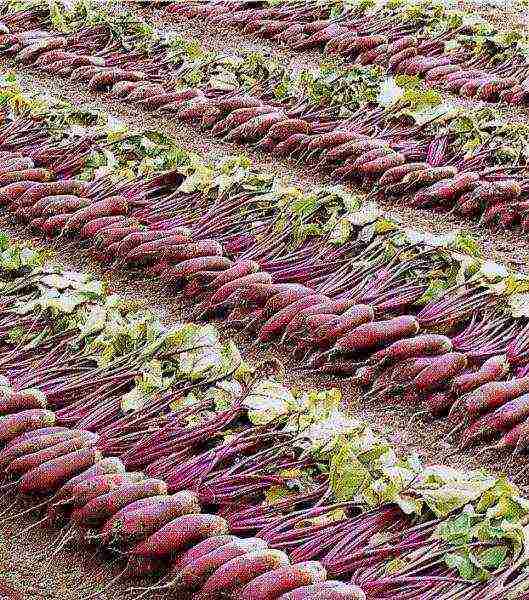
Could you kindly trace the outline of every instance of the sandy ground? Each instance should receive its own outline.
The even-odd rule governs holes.
[[[73,541],[54,555],[53,551],[62,535],[62,530],[46,528],[42,525],[26,530],[36,524],[40,517],[36,511],[25,515],[19,516],[29,505],[20,502],[13,506],[9,505],[11,501],[8,496],[0,502],[0,510],[2,514],[0,521],[0,599],[8,600],[86,600],[97,592],[97,600],[132,600],[137,598],[141,592],[130,589],[134,587],[152,585],[154,581],[142,580],[127,581],[121,580],[112,581],[123,571],[124,563],[113,556],[97,553],[95,548],[87,547]],[[159,593],[150,592],[147,597],[153,600],[162,597]]]

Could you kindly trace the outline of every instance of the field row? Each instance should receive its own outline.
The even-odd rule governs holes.
[[[334,186],[303,193],[253,169],[247,158],[236,155],[214,165],[155,133],[128,131],[107,115],[24,95],[13,81],[2,89],[7,112],[0,133],[1,204],[33,229],[50,236],[68,235],[88,242],[99,259],[113,266],[124,266],[159,279],[195,302],[194,318],[222,318],[230,325],[251,332],[259,343],[276,343],[291,349],[301,368],[350,376],[376,400],[400,398],[435,416],[444,415],[466,428],[459,441],[465,447],[503,434],[497,448],[525,449],[529,439],[528,365],[527,277],[481,258],[476,242],[464,234],[429,236],[405,229],[379,212],[374,204]]]
[[[47,263],[45,254],[1,236],[0,279],[4,298],[1,341],[0,464],[5,479],[3,489],[23,495],[46,512],[41,520],[15,536],[21,539],[39,523],[65,527],[61,545],[74,541],[77,545],[103,548],[127,564],[120,578],[154,577],[176,593],[194,592],[197,598],[226,596],[250,600],[317,600],[406,599],[503,598],[528,584],[523,547],[528,503],[513,484],[480,471],[465,472],[442,466],[423,466],[417,455],[400,456],[385,438],[344,409],[338,390],[299,391],[285,387],[273,365],[248,365],[232,342],[222,340],[214,327],[181,322],[164,327],[150,311],[107,291],[103,282]]]
[[[187,1],[170,3],[166,10],[168,14],[178,18],[199,19],[219,27],[234,27],[246,33],[273,40],[293,50],[322,49],[327,56],[344,58],[348,64],[378,65],[387,72],[424,78],[428,83],[467,98],[525,106],[529,101],[529,63],[527,57],[529,38],[522,28],[511,30],[505,28],[501,30],[476,14],[466,12],[446,4],[431,2],[379,2],[375,8],[368,2],[337,3],[333,2],[303,3],[282,2],[250,4],[243,1]]]
[[[481,219],[485,225],[529,228],[529,209],[526,149],[529,129],[525,124],[500,117],[486,109],[454,112],[431,97],[416,81],[400,86],[382,79],[371,69],[350,70],[322,68],[317,74],[305,73],[295,77],[272,60],[254,53],[233,57],[211,55],[191,40],[160,40],[147,25],[129,16],[113,17],[96,11],[76,22],[78,31],[69,34],[56,31],[28,31],[4,35],[4,52],[23,64],[31,64],[43,71],[86,84],[88,90],[107,93],[148,110],[162,110],[182,122],[193,123],[229,141],[250,144],[275,156],[286,156],[310,163],[339,182],[348,179],[372,192],[374,198],[387,198],[407,204]],[[44,19],[33,11],[23,11],[27,28]],[[23,22],[16,12],[3,19],[9,26]],[[389,107],[381,99],[386,91],[390,96]],[[147,28],[147,35],[137,33],[141,27]]]

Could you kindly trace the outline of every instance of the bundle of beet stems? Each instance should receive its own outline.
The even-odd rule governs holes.
[[[445,242],[406,242],[408,234],[368,205],[338,189],[320,189],[305,203],[301,191],[277,187],[274,181],[250,170],[246,159],[229,159],[220,169],[227,189],[211,194],[211,186],[217,179],[214,169],[193,157],[192,167],[185,161],[171,170],[118,184],[111,174],[89,181],[95,172],[89,166],[110,148],[128,159],[137,152],[138,172],[145,156],[139,150],[151,141],[140,134],[123,135],[122,145],[106,142],[104,130],[82,136],[83,145],[66,124],[58,144],[57,115],[80,118],[74,109],[50,108],[45,121],[22,117],[8,117],[3,129],[11,134],[22,119],[29,138],[17,137],[16,152],[7,136],[2,156],[3,172],[2,202],[20,219],[48,234],[83,238],[102,252],[100,257],[145,270],[191,298],[201,299],[194,313],[200,317],[220,316],[235,326],[255,331],[259,343],[277,341],[294,346],[295,355],[320,372],[353,375],[358,384],[370,387],[370,396],[402,397],[433,416],[465,414],[463,445],[504,434],[498,448],[525,449],[527,436],[524,377],[527,364],[524,318],[505,313],[504,304],[518,299],[507,286],[508,278],[478,260],[465,283],[454,283],[468,258],[452,251],[472,248],[464,237],[448,237]],[[104,423],[106,418],[119,415],[118,394],[129,386],[137,373],[132,367],[137,356],[133,353],[112,363],[113,371],[100,380],[82,376],[72,382],[53,377],[46,385],[46,391],[60,403],[75,396],[88,380],[92,386],[88,403],[65,407],[60,417],[69,423],[80,419],[88,429]],[[83,155],[75,157],[87,170],[78,170],[82,178],[56,177],[51,168],[81,146]],[[35,144],[36,132],[42,140],[53,123],[54,146]],[[104,384],[105,403],[93,412],[100,390],[98,383]],[[83,369],[87,358],[79,355],[74,365]],[[68,345],[68,335],[60,334],[58,341]],[[488,427],[474,426],[482,416]],[[46,331],[46,322],[30,325]],[[31,351],[23,359],[25,365],[31,362]],[[231,184],[228,173],[237,174]]]
[[[285,80],[292,80],[291,76],[280,69],[268,71],[263,80],[253,74],[254,85],[238,85],[227,91],[211,84],[215,74],[210,67],[229,61],[229,57],[209,59],[205,52],[201,61],[205,83],[187,88],[185,73],[196,73],[195,64],[177,44],[176,52],[152,32],[144,42],[124,31],[114,39],[111,24],[103,21],[97,27],[87,28],[80,22],[74,22],[79,30],[71,34],[40,32],[36,39],[17,33],[4,36],[4,51],[24,64],[33,64],[39,69],[83,83],[92,91],[109,92],[127,101],[138,103],[145,108],[162,110],[187,123],[196,123],[234,142],[256,143],[260,149],[279,155],[301,154],[300,159],[319,157],[322,165],[333,168],[331,175],[338,180],[351,179],[382,196],[411,198],[412,205],[455,211],[467,216],[483,216],[483,221],[495,226],[509,227],[521,224],[524,229],[529,228],[529,205],[524,165],[515,164],[488,171],[498,148],[490,139],[482,143],[468,159],[466,144],[453,143],[454,133],[445,135],[427,128],[423,122],[416,126],[397,105],[386,110],[372,101],[354,102],[347,116],[340,116],[340,102],[334,103],[330,98],[317,100],[301,88],[282,98],[270,94]],[[173,80],[181,80],[183,88],[174,92]],[[481,81],[473,71],[472,82]],[[440,115],[431,117],[434,126]]]
[[[523,517],[527,510],[514,485],[482,473],[422,466],[416,457],[397,457],[386,440],[352,415],[342,412],[340,395],[334,390],[311,392],[290,391],[274,378],[262,379],[258,370],[244,364],[232,344],[220,342],[211,328],[184,323],[165,329],[153,316],[105,292],[104,286],[92,278],[46,266],[43,253],[13,243],[4,235],[0,257],[0,275],[9,327],[0,337],[3,369],[0,427],[0,466],[5,478],[4,491],[35,499],[45,516],[17,538],[43,522],[61,526],[56,552],[70,540],[100,547],[128,562],[120,577],[162,577],[153,587],[193,593],[200,599],[207,596],[279,599],[443,598],[486,596],[526,585],[525,562],[517,540],[524,540]],[[53,395],[55,380],[89,381],[100,388],[103,408],[107,405],[105,381],[113,381],[122,356],[139,371],[133,389],[114,390],[120,415],[105,411],[103,423],[95,418],[89,428],[82,426],[84,417],[62,425],[61,414],[75,407],[77,399]],[[27,368],[26,379],[20,379],[16,356]],[[499,510],[507,502],[519,508],[508,515]],[[57,345],[61,346],[62,362],[57,364]],[[100,410],[98,403],[91,406],[92,414]],[[141,465],[145,473],[130,470]],[[210,360],[216,352],[222,361]]]

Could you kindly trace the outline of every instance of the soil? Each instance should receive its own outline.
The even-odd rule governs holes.
[[[10,499],[4,497],[4,502],[0,504],[2,515],[0,522],[0,600],[87,600],[93,594],[97,593],[98,600],[136,600],[141,592],[132,590],[133,586],[143,587],[154,583],[147,580],[135,581],[113,581],[122,572],[124,562],[117,561],[115,556],[99,554],[95,548],[84,546],[74,541],[52,554],[62,536],[62,531],[49,529],[39,525],[28,530],[38,522],[40,516],[35,512],[19,516],[30,505],[19,502],[9,508]],[[163,597],[150,591],[148,597],[153,600]]]

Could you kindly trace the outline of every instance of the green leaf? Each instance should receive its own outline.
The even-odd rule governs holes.
[[[398,226],[396,222],[391,219],[387,217],[382,217],[377,219],[374,225],[374,230],[375,234],[380,235],[386,233],[390,231],[394,231],[398,230]]]
[[[479,471],[461,472],[450,467],[436,466],[430,466],[425,468],[422,481],[418,491],[426,504],[437,517],[445,517],[453,512],[479,500],[484,493],[495,485],[496,479]]]
[[[354,227],[361,227],[376,222],[381,215],[381,210],[377,203],[373,202],[364,202],[358,210],[350,212],[347,216],[347,218]]]
[[[275,485],[270,487],[269,487],[265,494],[265,506],[269,506],[281,501],[287,498],[293,494],[292,491],[285,487]]]
[[[474,565],[469,557],[453,553],[455,554],[446,554],[444,558],[445,558],[445,562],[448,568],[456,570],[461,578],[468,580],[473,580],[476,574]]]
[[[429,282],[429,286],[423,294],[416,302],[417,306],[422,306],[427,304],[432,301],[440,298],[449,286],[448,281],[441,279],[433,279]]]
[[[243,393],[243,387],[237,380],[225,380],[217,383],[208,389],[205,395],[206,398],[212,398],[216,411],[222,411],[227,410],[233,406],[236,401],[242,397]]]
[[[497,502],[494,507],[489,508],[486,515],[491,518],[502,518],[509,521],[518,522],[521,518],[526,516],[529,512],[529,501],[519,497],[512,497],[502,496]]]
[[[458,231],[455,236],[454,240],[449,246],[455,250],[460,250],[471,256],[478,258],[482,256],[482,252],[480,247],[476,239],[466,232],[462,231]]]
[[[330,462],[330,470],[329,477],[330,489],[332,490],[337,501],[348,501],[354,499],[362,489],[368,486],[372,482],[372,477],[369,470],[356,458],[356,454],[350,444],[344,443],[333,455]]]
[[[464,545],[471,542],[473,535],[473,528],[475,520],[474,515],[465,512],[460,515],[441,522],[436,531],[435,536],[454,545]]]
[[[7,335],[7,340],[11,343],[17,343],[23,338],[25,334],[25,330],[21,327],[17,326],[10,329]]]
[[[384,570],[384,574],[387,576],[394,575],[408,566],[408,562],[400,558],[396,558],[386,563]]]
[[[529,317],[529,293],[521,293],[519,294],[513,294],[509,296],[508,301],[508,306],[511,314],[514,318]]]
[[[495,546],[485,550],[479,554],[479,561],[481,565],[485,568],[490,570],[494,570],[498,569],[503,566],[508,556],[508,546]]]
[[[213,169],[204,165],[196,165],[194,172],[186,177],[186,178],[179,187],[178,191],[186,193],[191,193],[197,191],[207,191],[212,187],[214,173]]]
[[[145,405],[147,399],[145,393],[137,387],[135,387],[127,393],[122,396],[120,402],[121,410],[126,413],[131,412],[135,412],[142,409]]]
[[[331,232],[329,236],[329,242],[338,245],[342,245],[350,238],[351,234],[351,225],[350,221],[346,218],[341,218],[336,224]]]
[[[481,513],[488,511],[494,508],[498,501],[504,498],[511,498],[519,496],[519,489],[505,477],[507,476],[500,476],[495,482],[493,486],[492,486],[483,493],[476,507],[476,510]]]
[[[321,405],[312,409],[307,419],[310,425],[303,429],[303,437],[309,442],[313,453],[318,456],[325,455],[342,444],[344,439],[347,439],[359,437],[361,433],[367,430],[366,424],[356,417],[346,414],[336,408],[321,411]]]
[[[4,232],[0,232],[0,251],[2,251],[6,249],[10,244],[10,240],[9,236],[5,233]]]

